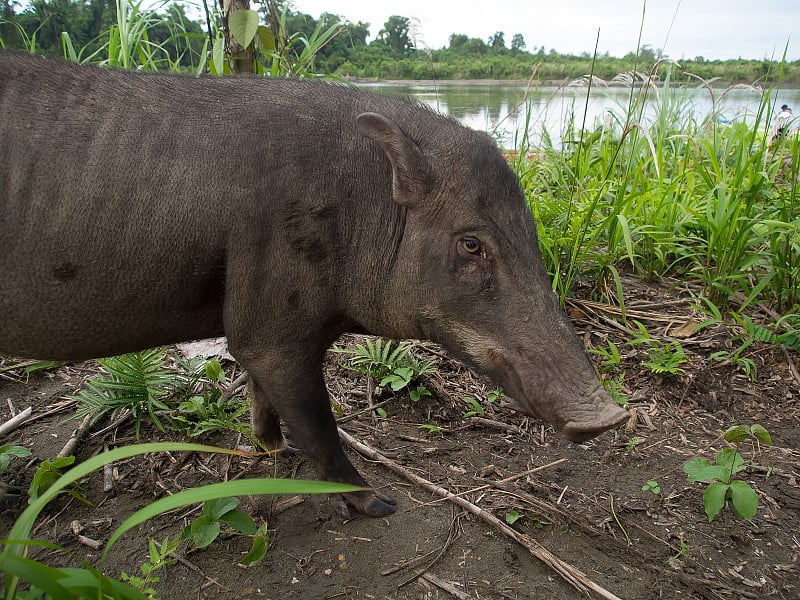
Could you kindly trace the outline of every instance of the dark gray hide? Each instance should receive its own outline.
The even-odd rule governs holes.
[[[535,225],[516,178],[489,137],[409,102],[319,82],[261,78],[195,78],[107,71],[0,52],[0,352],[42,359],[75,360],[118,354],[191,339],[227,334],[230,350],[252,378],[254,431],[271,449],[285,448],[277,416],[285,421],[298,445],[317,462],[322,479],[365,485],[340,447],[321,368],[326,349],[344,332],[355,329],[393,338],[428,338],[496,380],[526,411],[548,420],[574,441],[586,440],[620,423],[627,415],[604,392],[569,321],[558,306],[538,251]],[[346,496],[359,511],[376,517],[394,511],[392,500],[371,491]]]

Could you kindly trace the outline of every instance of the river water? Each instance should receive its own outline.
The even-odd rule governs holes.
[[[586,119],[586,127],[590,129],[613,120],[625,120],[632,94],[630,86],[594,86],[587,97],[587,85],[530,87],[503,82],[447,82],[366,83],[358,86],[381,92],[411,96],[446,114],[456,117],[470,127],[492,133],[504,147],[517,147],[527,124],[528,144],[539,146],[546,134],[558,148],[567,123],[572,119],[577,127]],[[722,89],[691,85],[671,88],[667,95],[662,88],[650,88],[645,98],[642,121],[646,122],[666,106],[678,107],[682,115],[681,124],[690,116],[700,122],[711,116],[722,122],[741,120],[754,123],[766,92],[751,86],[738,86]],[[800,88],[770,90],[769,117],[761,123],[769,123],[781,104],[788,104],[800,116]],[[636,87],[633,94],[640,94],[641,88]]]

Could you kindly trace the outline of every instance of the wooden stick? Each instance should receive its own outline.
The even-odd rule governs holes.
[[[32,407],[28,407],[1,425],[0,426],[0,436],[10,433],[31,417],[32,411]]]
[[[86,415],[77,429],[75,429],[73,433],[62,449],[57,455],[57,457],[65,457],[73,455],[78,443],[84,435],[89,427],[92,415]]]
[[[581,592],[587,593],[591,590],[600,597],[609,600],[621,600],[619,597],[608,591],[591,580],[582,572],[573,566],[561,560],[540,544],[526,535],[515,530],[494,516],[476,505],[425,479],[407,470],[369,446],[358,441],[340,428],[339,436],[347,444],[358,452],[379,463],[423,488],[454,503],[463,509],[480,518],[508,537],[516,541],[537,558],[553,569],[567,582]]]
[[[450,583],[441,579],[430,573],[423,573],[421,577],[437,587],[449,593],[460,600],[473,600],[473,597]]]

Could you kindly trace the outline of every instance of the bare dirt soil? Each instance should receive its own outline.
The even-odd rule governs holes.
[[[167,567],[155,589],[163,600],[218,598],[266,599],[401,598],[570,599],[597,595],[581,593],[522,544],[531,539],[617,598],[632,599],[679,598],[800,598],[800,356],[773,346],[753,345],[746,354],[758,369],[753,380],[731,364],[708,365],[706,356],[736,344],[724,328],[707,328],[693,334],[686,324],[703,320],[691,307],[685,286],[625,281],[628,318],[639,319],[656,339],[678,338],[689,356],[684,373],[660,378],[644,366],[646,348],[626,345],[618,309],[584,300],[571,303],[569,312],[588,347],[602,347],[612,338],[620,349],[631,418],[629,425],[582,444],[571,444],[544,422],[523,417],[500,402],[485,402],[493,387],[431,345],[422,345],[419,353],[438,359],[437,372],[424,381],[433,394],[417,402],[383,391],[385,418],[373,418],[367,407],[364,377],[342,368],[343,355],[332,354],[326,370],[332,399],[343,409],[340,428],[408,471],[451,491],[504,522],[513,510],[521,516],[512,526],[520,539],[512,540],[491,524],[348,448],[353,462],[368,480],[398,501],[398,512],[386,519],[343,519],[328,496],[244,498],[241,506],[270,527],[270,548],[262,564],[247,569],[236,563],[249,548],[249,540],[225,534],[207,548],[182,555],[183,561]],[[95,563],[101,551],[82,544],[71,525],[76,520],[86,528],[80,534],[103,543],[124,517],[156,498],[188,487],[249,476],[315,478],[313,466],[302,454],[287,460],[178,454],[140,457],[117,464],[113,490],[104,493],[101,472],[83,482],[91,507],[64,496],[56,500],[41,517],[33,537],[63,545],[75,556],[38,549],[34,557],[53,565]],[[10,408],[33,407],[34,419],[0,441],[30,447],[36,460],[16,460],[3,482],[28,487],[37,462],[55,456],[77,426],[71,408],[50,414],[97,369],[91,362],[36,374],[25,384],[22,370],[6,372],[0,382],[1,420],[10,418]],[[694,456],[710,459],[726,444],[720,434],[730,425],[761,423],[772,435],[773,445],[762,445],[748,469],[739,474],[758,493],[759,509],[751,523],[735,517],[729,506],[710,524],[703,510],[703,484],[688,482],[681,466]],[[147,557],[147,537],[175,536],[199,510],[183,508],[160,517],[127,534],[112,550],[108,574],[134,573]],[[78,444],[77,459],[136,441],[131,421],[108,427],[100,423]],[[0,516],[0,537],[6,534],[25,501],[6,503]],[[466,417],[468,395],[484,401],[483,421]],[[230,432],[202,441],[230,447],[242,442]],[[143,440],[178,439],[149,426],[143,429]],[[641,490],[648,480],[657,480],[661,494]],[[753,449],[746,443],[740,449],[749,461]],[[419,427],[427,423],[442,427],[433,433]]]

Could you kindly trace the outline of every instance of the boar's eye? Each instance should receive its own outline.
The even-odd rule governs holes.
[[[482,254],[482,249],[480,241],[478,239],[471,237],[466,237],[459,240],[459,245],[467,254],[478,255]]]

